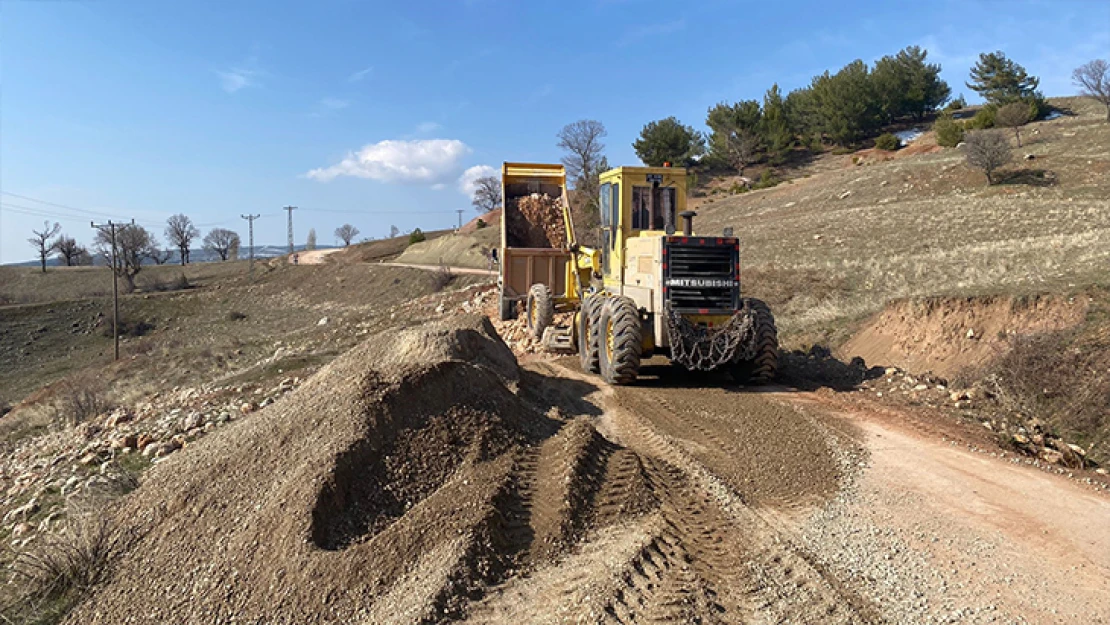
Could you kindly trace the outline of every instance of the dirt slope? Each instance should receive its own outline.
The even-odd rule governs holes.
[[[1068,328],[1082,322],[1087,310],[1087,297],[1059,296],[1015,297],[998,296],[978,298],[929,298],[924,300],[895,302],[886,307],[838,350],[845,361],[859,355],[869,363],[894,366],[917,372],[931,371],[941,376],[952,376],[962,369],[983,365],[1006,351],[1015,335],[1035,334]]]

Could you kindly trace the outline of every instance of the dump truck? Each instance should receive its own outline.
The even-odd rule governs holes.
[[[541,254],[538,248],[503,246],[502,295],[517,303],[523,294],[527,329],[551,351],[579,354],[583,370],[599,374],[610,384],[629,384],[637,378],[642,360],[659,353],[689,370],[708,371],[725,369],[744,383],[765,383],[775,376],[778,359],[778,339],[773,315],[766,303],[742,294],[740,243],[731,232],[709,235],[694,233],[695,212],[686,210],[686,169],[671,167],[621,167],[601,174],[598,206],[600,213],[600,248],[581,246],[576,239],[561,165],[522,165],[506,163],[503,168],[504,202],[503,230],[509,221],[529,218],[518,210],[526,198],[556,197],[565,235],[559,257],[553,244]],[[570,326],[556,327],[552,322],[557,311],[574,312]],[[520,240],[503,232],[503,245]],[[515,253],[520,262],[512,266],[508,261]]]
[[[574,240],[573,225],[569,213],[563,214],[569,205],[567,201],[565,168],[561,165],[518,163],[503,163],[501,176],[503,205],[501,224],[500,266],[498,279],[501,320],[513,319],[534,285],[543,284],[549,294],[565,295],[568,285],[573,289],[578,280],[568,275],[572,256],[566,243]],[[522,201],[540,208],[548,208],[550,213],[525,215],[521,208]],[[552,242],[551,232],[552,226],[559,228],[565,236]],[[558,307],[573,306],[574,298],[561,297]]]

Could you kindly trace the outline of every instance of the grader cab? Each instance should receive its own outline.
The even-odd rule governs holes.
[[[529,286],[525,308],[529,330],[551,350],[579,353],[584,371],[599,373],[609,383],[626,384],[636,379],[642,359],[660,354],[691,370],[726,369],[743,382],[765,383],[775,376],[779,348],[773,315],[764,302],[741,295],[739,240],[732,236],[696,235],[692,224],[697,214],[686,210],[686,170],[679,167],[620,167],[600,175],[600,249],[590,249],[577,244],[564,192],[560,211],[565,222],[565,271],[559,272],[564,279],[554,284],[539,279]],[[556,309],[575,312],[569,327],[551,327]],[[504,224],[511,212],[507,195]]]

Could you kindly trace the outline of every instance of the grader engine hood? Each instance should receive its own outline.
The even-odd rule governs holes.
[[[663,287],[664,302],[675,312],[681,314],[711,315],[732,314],[740,308],[739,253],[738,239],[727,237],[671,236],[664,239],[662,250]]]

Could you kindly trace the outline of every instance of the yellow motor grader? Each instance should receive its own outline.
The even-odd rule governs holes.
[[[610,384],[628,384],[636,379],[643,359],[659,353],[690,370],[728,369],[740,382],[764,383],[775,377],[779,345],[773,316],[766,303],[741,295],[739,240],[728,232],[720,236],[697,236],[693,230],[694,212],[686,210],[686,169],[663,167],[620,167],[600,175],[600,247],[596,249],[578,245],[567,199],[564,168],[560,165],[505,163],[502,170],[503,200],[500,290],[502,319],[511,318],[523,302],[528,329],[550,351],[580,354],[583,370],[600,374]],[[522,229],[539,227],[518,210],[527,197],[553,198],[554,219],[562,219],[563,235],[545,247],[522,247]],[[555,312],[574,312],[573,321],[566,327],[554,327]]]

